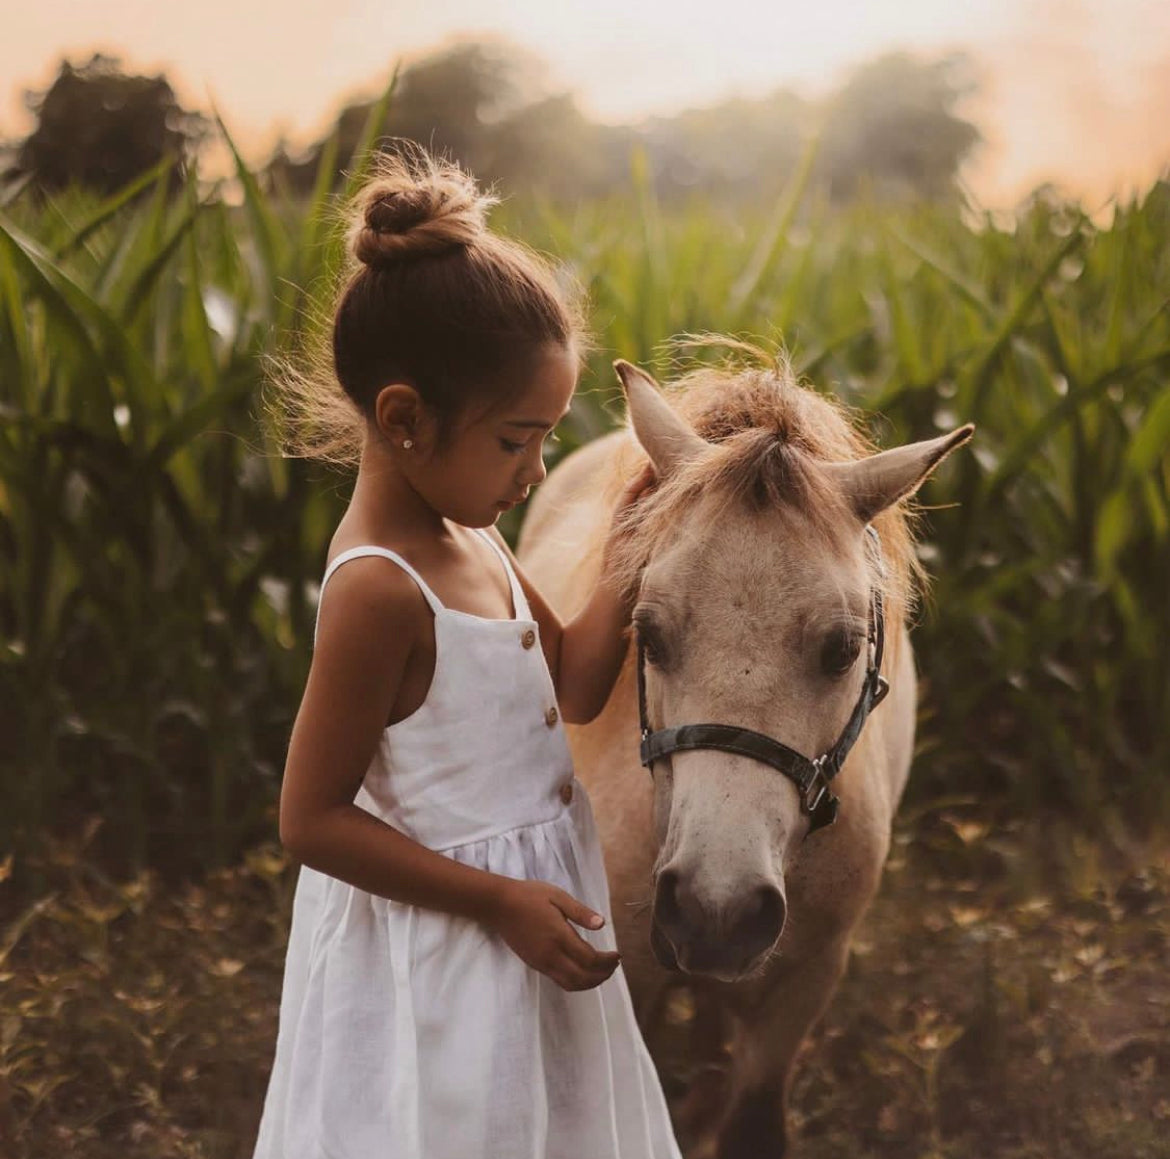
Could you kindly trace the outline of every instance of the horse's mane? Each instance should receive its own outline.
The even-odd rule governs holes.
[[[665,390],[667,400],[712,447],[710,452],[695,457],[641,498],[618,520],[610,547],[609,572],[620,591],[632,592],[647,561],[677,536],[681,520],[693,519],[698,497],[715,497],[721,505],[744,504],[758,511],[786,504],[802,512],[814,530],[832,542],[846,522],[842,499],[816,463],[858,460],[879,450],[859,429],[861,414],[799,382],[784,351],[773,353],[737,340],[703,336],[702,340],[678,340],[674,346],[721,344],[735,352],[722,365],[698,367],[675,379]],[[880,537],[885,576],[872,575],[883,591],[888,625],[892,628],[911,614],[927,579],[914,551],[913,523],[918,515],[905,500],[881,512],[873,521]],[[605,491],[612,504],[627,482],[641,471],[648,458],[631,433],[612,458]]]

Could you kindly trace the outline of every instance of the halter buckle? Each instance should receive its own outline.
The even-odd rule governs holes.
[[[876,679],[874,691],[870,706],[871,708],[875,707],[882,702],[888,693],[890,688],[888,680],[883,676],[879,674]]]
[[[824,768],[826,761],[826,754],[814,759],[811,763],[814,771],[812,776],[802,792],[802,809],[806,814],[811,815],[815,814],[829,790],[829,783],[824,774]]]

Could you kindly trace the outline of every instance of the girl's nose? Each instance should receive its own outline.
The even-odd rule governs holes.
[[[538,484],[543,481],[547,474],[547,470],[541,455],[537,455],[527,464],[527,468],[524,474],[527,486],[532,486]]]

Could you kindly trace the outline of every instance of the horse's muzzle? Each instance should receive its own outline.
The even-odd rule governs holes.
[[[780,890],[769,884],[762,884],[736,895],[720,906],[702,904],[690,889],[687,880],[674,870],[664,869],[658,877],[651,923],[651,945],[657,959],[664,968],[734,980],[751,974],[779,939],[785,925],[786,903]]]
[[[678,959],[673,946],[660,929],[656,921],[652,919],[650,931],[651,948],[660,965],[669,970],[674,971],[679,971]]]

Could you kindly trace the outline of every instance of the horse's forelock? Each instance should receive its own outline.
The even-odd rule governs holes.
[[[782,355],[771,367],[703,368],[682,376],[665,393],[668,400],[711,447],[684,464],[631,507],[618,522],[610,569],[622,591],[633,591],[646,564],[665,545],[676,539],[680,526],[698,517],[699,498],[715,498],[709,511],[727,511],[728,505],[763,511],[786,505],[802,514],[819,537],[831,542],[839,536],[844,514],[841,497],[817,466],[817,462],[858,460],[876,450],[850,420],[844,405],[799,384]],[[913,549],[912,513],[899,503],[876,517],[885,566],[883,586],[888,616],[893,624],[909,613],[925,577]],[[615,460],[616,484],[633,477],[646,461],[645,453],[618,455]]]

